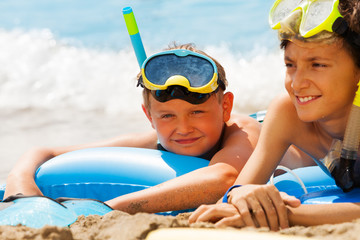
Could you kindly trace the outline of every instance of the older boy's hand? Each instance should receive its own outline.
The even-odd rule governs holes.
[[[254,219],[256,220],[260,227],[268,227],[272,230],[278,231],[280,226],[280,228],[288,228],[289,226],[288,215],[286,205],[293,207],[297,207],[301,204],[299,200],[294,197],[289,196],[285,193],[280,194],[277,188],[273,185],[246,185],[242,187],[234,189],[229,194],[229,202],[235,206],[243,217],[245,223],[249,226],[253,225]]]
[[[206,206],[204,205],[198,208],[191,216],[189,220],[190,222],[207,221],[217,222],[216,225],[221,227],[222,225],[240,227],[244,226],[261,227],[267,227],[275,231],[279,230],[279,228],[287,228],[289,225],[286,205],[293,207],[297,207],[300,205],[300,201],[294,197],[289,196],[285,193],[281,193],[272,185],[246,185],[242,187],[234,189],[230,192],[228,200],[233,204],[218,204]]]

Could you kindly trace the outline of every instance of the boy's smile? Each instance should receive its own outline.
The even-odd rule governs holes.
[[[303,105],[308,103],[311,102],[321,96],[306,96],[300,97],[302,96],[296,96],[297,100],[300,105]]]
[[[169,151],[179,154],[185,155],[198,156],[203,154],[210,150],[219,140],[221,136],[224,123],[224,118],[223,101],[228,98],[224,96],[220,102],[217,95],[213,94],[205,103],[199,104],[191,104],[183,100],[175,99],[165,102],[158,102],[151,96],[149,97],[150,105],[150,110],[144,110],[153,127],[157,131],[159,140],[163,147]]]
[[[193,143],[200,139],[200,137],[196,137],[198,138],[183,138],[175,139],[174,141],[179,144],[184,145],[192,144]]]
[[[307,43],[296,41],[289,42],[285,49],[286,78],[285,83],[286,88],[296,108],[299,118],[304,121],[312,121],[330,119],[342,119],[346,114],[353,101],[356,85],[358,81],[359,71],[355,66],[351,57],[345,49],[338,41],[331,44]]]

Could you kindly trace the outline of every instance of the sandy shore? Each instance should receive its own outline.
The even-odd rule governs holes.
[[[90,240],[103,239],[132,240],[145,239],[150,232],[157,229],[164,228],[215,228],[211,223],[202,223],[189,225],[187,219],[189,214],[181,214],[175,217],[171,216],[162,216],[154,214],[139,213],[134,215],[130,215],[119,211],[114,211],[102,216],[93,215],[86,217],[80,216],[76,222],[69,227],[62,227],[46,226],[40,229],[29,228],[24,226],[0,226],[0,239],[8,240],[13,239],[30,239],[38,240],[43,239],[70,240],[75,239]],[[348,240],[359,239],[360,227],[360,218],[350,223],[337,224],[333,225],[324,225],[312,227],[293,227],[277,232],[276,234],[289,237],[289,239],[293,239],[293,236],[301,236],[313,239],[342,240],[344,239]],[[243,229],[236,229],[236,231],[245,231],[268,232],[268,229],[261,229],[245,228]]]
[[[128,132],[142,131],[151,129],[142,113],[131,115],[118,115],[108,116],[97,112],[81,113],[58,110],[56,111],[34,111],[30,110],[2,112],[0,118],[3,126],[0,130],[1,135],[0,142],[2,146],[0,150],[0,160],[2,167],[0,171],[0,182],[4,182],[7,174],[19,156],[27,149],[35,145],[44,145],[51,146],[81,143],[97,141]],[[13,227],[9,226],[0,226],[0,239],[32,239],[36,240],[43,239],[93,239],[122,239],[126,240],[137,239],[145,239],[148,233],[159,228],[188,227],[200,227],[215,228],[212,224],[203,224],[189,225],[185,214],[174,217],[151,214],[137,214],[132,216],[118,211],[114,211],[102,217],[93,215],[86,218],[82,217],[69,227],[62,228],[47,226],[40,229],[34,229],[22,226]],[[360,219],[353,222],[334,225],[326,225],[314,227],[293,227],[276,233],[291,237],[295,235],[319,239],[360,239]],[[254,231],[268,231],[263,229],[257,229]],[[236,231],[245,231],[241,229]]]

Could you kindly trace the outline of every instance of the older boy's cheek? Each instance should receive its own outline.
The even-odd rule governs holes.
[[[291,88],[292,83],[288,76],[287,76],[285,80],[284,86],[285,86],[286,91],[290,94],[294,93],[293,92],[292,86]]]

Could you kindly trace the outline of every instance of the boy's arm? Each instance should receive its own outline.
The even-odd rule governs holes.
[[[142,212],[161,212],[165,211],[195,208],[202,204],[213,203],[219,199],[233,183],[255,147],[260,130],[260,126],[257,121],[246,116],[242,116],[238,120],[231,123],[227,126],[227,132],[225,132],[223,148],[217,153],[213,157],[208,167],[202,168],[155,186],[148,189],[118,197],[107,202],[113,208],[131,213]]]
[[[333,224],[351,221],[360,217],[360,203],[335,203],[331,204],[304,204],[299,207],[295,208],[288,207],[288,211],[289,221],[291,226],[299,225],[304,226],[309,226],[325,224]]]
[[[281,97],[273,101],[269,107],[261,132],[258,143],[254,151],[236,180],[234,185],[245,185],[245,186],[233,189],[228,195],[228,202],[234,205],[237,209],[230,216],[226,205],[220,204],[202,207],[195,212],[190,219],[192,222],[208,220],[215,218],[220,219],[222,224],[227,225],[231,225],[240,223],[244,226],[256,226],[256,222],[262,227],[269,227],[275,231],[280,227],[284,228],[288,226],[287,210],[285,204],[276,188],[271,185],[249,185],[252,184],[265,184],[282,158],[291,143],[287,137],[292,139],[295,120],[290,116],[283,116],[282,113],[290,113],[294,110],[289,108],[293,105],[285,98]],[[235,217],[240,218],[234,222],[232,221]]]
[[[35,183],[34,178],[35,173],[38,167],[45,162],[50,159],[61,154],[72,151],[86,148],[99,147],[131,147],[156,148],[157,137],[155,131],[151,131],[143,134],[128,134],[104,141],[93,143],[72,146],[48,148],[42,147],[33,148],[20,157],[18,161],[10,172],[7,178],[6,187],[4,198],[14,194],[21,193],[25,195],[41,195],[41,192]]]

